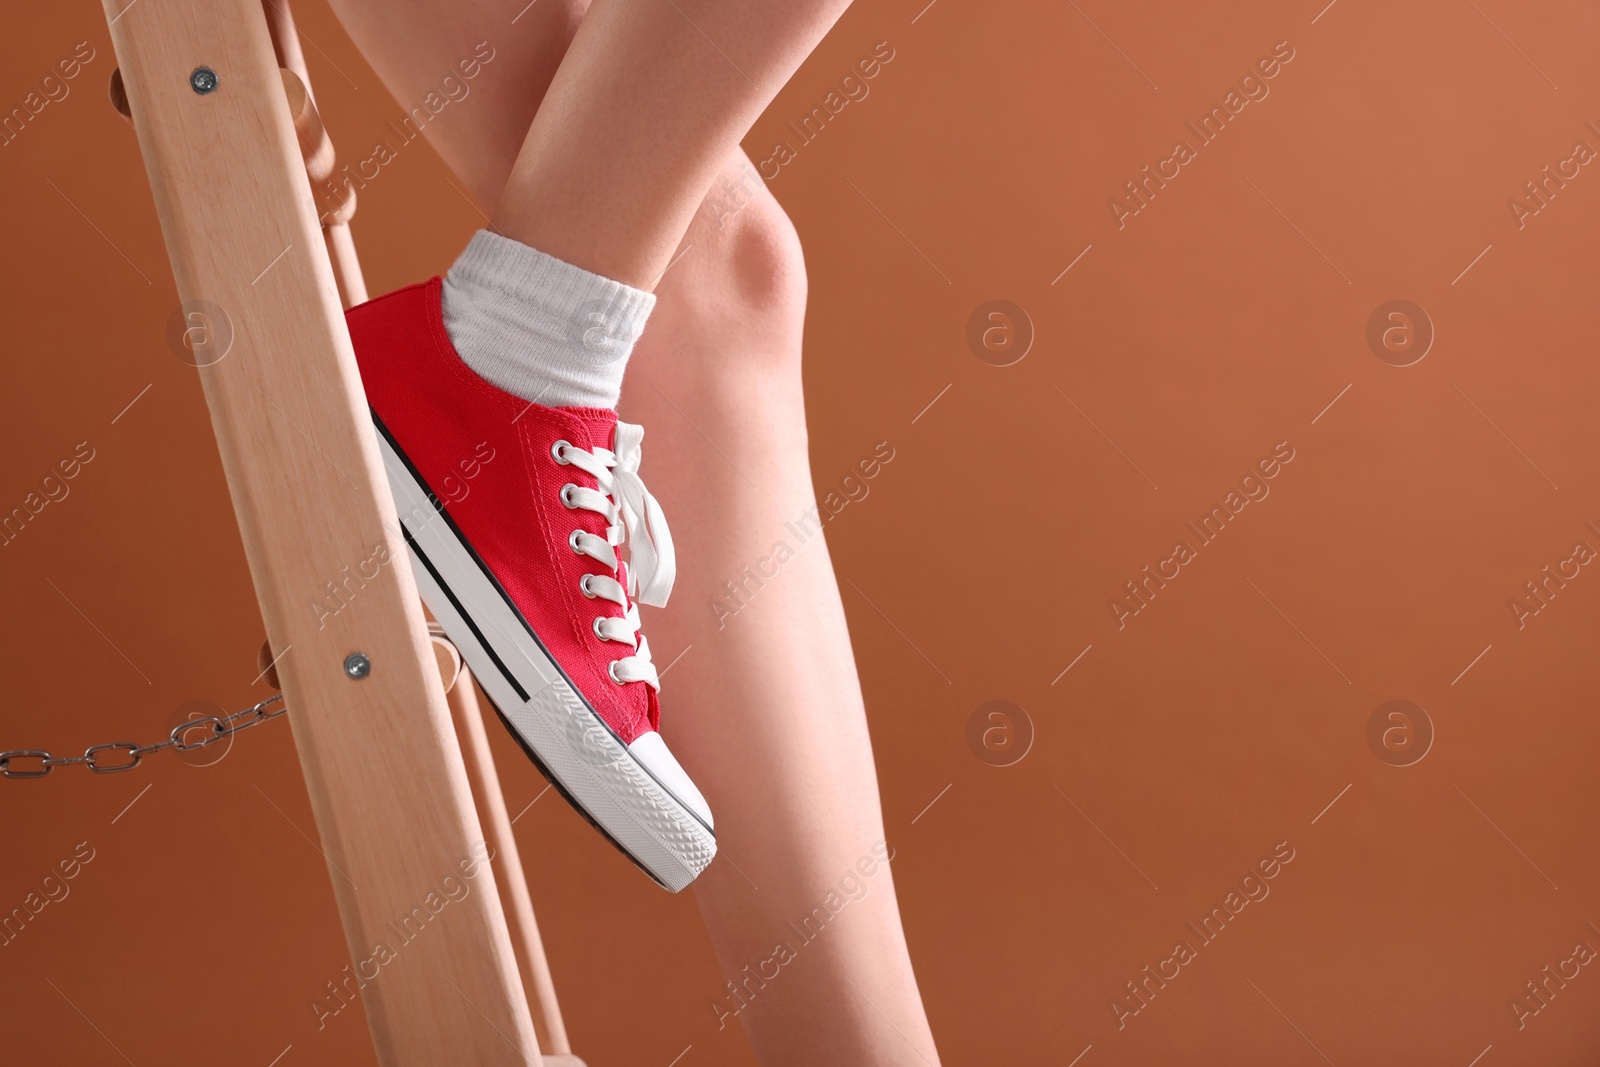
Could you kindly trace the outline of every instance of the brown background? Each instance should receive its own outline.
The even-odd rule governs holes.
[[[948,1064],[1340,1063],[1582,1064],[1600,1050],[1600,976],[1587,967],[1519,1031],[1509,1000],[1581,940],[1600,950],[1594,642],[1600,583],[1587,567],[1520,632],[1506,602],[1600,523],[1594,285],[1600,178],[1590,165],[1519,231],[1506,201],[1600,123],[1600,13],[1575,2],[1305,3],[995,5],[894,0],[852,8],[747,140],[756,159],[880,40],[896,50],[864,101],[852,104],[770,184],[800,228],[812,277],[806,383],[817,486],[826,490],[885,438],[898,455],[830,529],[869,707],[905,921],[934,1030]],[[0,105],[9,110],[81,39],[98,55],[0,157],[7,354],[0,383],[0,509],[9,510],[84,439],[97,456],[0,558],[7,692],[0,745],[71,750],[100,740],[157,738],[198,700],[245,707],[261,630],[196,379],[163,339],[176,299],[133,134],[105,102],[113,60],[99,8],[77,0],[11,11],[0,45]],[[288,729],[255,730],[211,768],[164,756],[131,775],[0,783],[0,911],[15,907],[82,840],[96,857],[0,956],[0,1033],[14,1062],[269,1064],[370,1063],[366,1025],[353,1009],[317,1033],[308,1003],[347,960]],[[575,1046],[594,1065],[751,1062],[738,1032],[714,1028],[719,979],[692,899],[661,894],[559,802],[546,797],[516,824]],[[480,220],[420,143],[364,190],[355,230],[375,294],[443,270]],[[311,71],[336,142],[352,159],[401,113],[319,2],[298,0]],[[1106,603],[1281,440],[1297,451],[1270,489],[1119,632]],[[1271,889],[1120,1032],[1108,1004],[1280,840],[1297,850]],[[1282,39],[1296,56],[1223,134],[1119,232],[1105,204]],[[1395,297],[1420,303],[1438,331],[1425,360],[1396,369],[1366,347],[1367,316]],[[993,368],[967,348],[968,316],[996,297],[1024,307],[1038,336],[1020,364]],[[1425,760],[1389,767],[1367,745],[1368,716],[1393,697],[1418,702],[1438,733]],[[1016,766],[987,766],[966,741],[973,709],[1001,698],[1025,708],[1036,738]],[[497,735],[510,810],[521,811],[543,784]]]

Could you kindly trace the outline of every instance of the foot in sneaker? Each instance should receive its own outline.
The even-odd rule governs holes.
[[[704,799],[659,736],[658,671],[639,629],[638,603],[663,604],[674,580],[674,555],[663,514],[638,475],[642,430],[603,408],[541,406],[500,390],[464,365],[446,332],[441,310],[441,281],[437,278],[353,308],[347,320],[421,596],[457,647],[525,752],[576,808],[655,880],[675,892],[692,881],[716,854],[712,818]]]

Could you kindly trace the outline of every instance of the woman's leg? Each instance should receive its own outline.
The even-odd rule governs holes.
[[[847,626],[827,547],[820,532],[800,536],[816,506],[807,453],[800,358],[806,282],[799,244],[790,223],[741,152],[723,174],[748,200],[732,195],[698,214],[686,240],[694,247],[660,283],[657,312],[641,341],[624,387],[623,413],[652,426],[651,478],[680,538],[680,573],[672,605],[646,618],[664,659],[688,648],[668,673],[668,738],[718,813],[718,845],[730,863],[713,864],[695,885],[701,910],[728,979],[739,988],[715,1010],[726,1025],[742,1020],[763,1064],[934,1064],[938,1062],[907,953],[887,854],[874,765]],[[738,601],[728,595],[727,582],[742,588]]]
[[[740,989],[715,1010],[724,1024],[743,1023],[764,1064],[935,1064],[937,1060],[906,950],[885,852],[874,768],[845,620],[824,542],[818,535],[799,545],[784,527],[813,508],[799,364],[806,281],[799,246],[788,220],[733,144],[805,52],[754,47],[762,14],[730,5],[657,5],[688,31],[675,37],[651,11],[604,0],[595,13],[613,12],[577,66],[553,75],[563,99],[538,105],[582,5],[539,0],[505,38],[503,5],[470,0],[334,1],[340,18],[399,100],[421,99],[430,78],[488,38],[497,50],[493,78],[480,77],[473,100],[426,131],[469,189],[507,225],[548,228],[510,234],[589,269],[647,285],[658,278],[681,240],[694,249],[659,280],[659,302],[625,380],[624,412],[651,425],[648,477],[672,520],[681,570],[671,609],[651,613],[647,624],[664,659],[692,646],[668,671],[665,730],[716,810],[719,846],[732,863],[716,864],[697,882],[702,911],[726,975]],[[719,619],[710,605],[780,540],[789,541],[795,553],[737,616]],[[594,69],[605,100],[621,114],[585,102],[580,72]],[[712,63],[728,65],[734,84],[695,81]],[[584,167],[610,168],[590,202]],[[695,210],[713,179],[722,189],[715,209]],[[637,16],[655,37],[616,23]],[[703,158],[719,138],[728,141],[719,160]],[[811,10],[817,36],[832,21]],[[687,18],[728,53],[725,62]],[[689,83],[678,101],[661,87]],[[799,18],[807,4],[782,9]]]
[[[592,271],[646,290],[655,287],[714,178],[758,117],[848,5],[848,0],[791,0],[751,3],[738,0],[596,0],[585,16],[532,124],[494,215],[494,230]]]
[[[848,5],[849,0],[800,0],[754,4],[717,0],[540,0],[522,13],[510,37],[504,32],[504,5],[462,4],[408,2],[392,5],[334,0],[333,7],[388,85],[426,91],[418,73],[446,68],[481,40],[512,55],[513,79],[497,72],[497,111],[428,134],[450,158],[472,164],[474,193],[493,208],[493,230],[600,275],[643,289],[655,287],[709,187],[754,121]],[[514,131],[520,151],[507,156],[502,149]],[[466,130],[493,133],[490,143]],[[449,12],[447,28],[432,20]]]

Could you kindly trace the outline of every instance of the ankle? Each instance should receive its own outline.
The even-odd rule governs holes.
[[[656,300],[653,295],[592,273],[498,234],[480,230],[444,278],[442,298],[446,331],[464,363],[488,382],[525,400],[551,406],[615,408],[629,355]]]

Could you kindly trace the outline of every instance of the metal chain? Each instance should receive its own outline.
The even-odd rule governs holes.
[[[286,713],[282,693],[276,693],[251,707],[225,717],[209,716],[182,723],[173,729],[166,741],[142,746],[132,742],[114,742],[90,746],[81,756],[57,757],[45,750],[14,750],[0,752],[0,777],[29,779],[46,777],[56,766],[80,764],[97,774],[113,773],[130,770],[139,765],[145,755],[169,748],[181,752],[194,751],[216,743],[241,731]],[[12,760],[19,759],[39,759],[37,770],[14,770],[11,766]],[[124,762],[108,764],[100,761],[100,753],[122,752]],[[210,731],[196,742],[186,740],[191,731],[202,728]],[[277,704],[276,710],[267,710]]]

